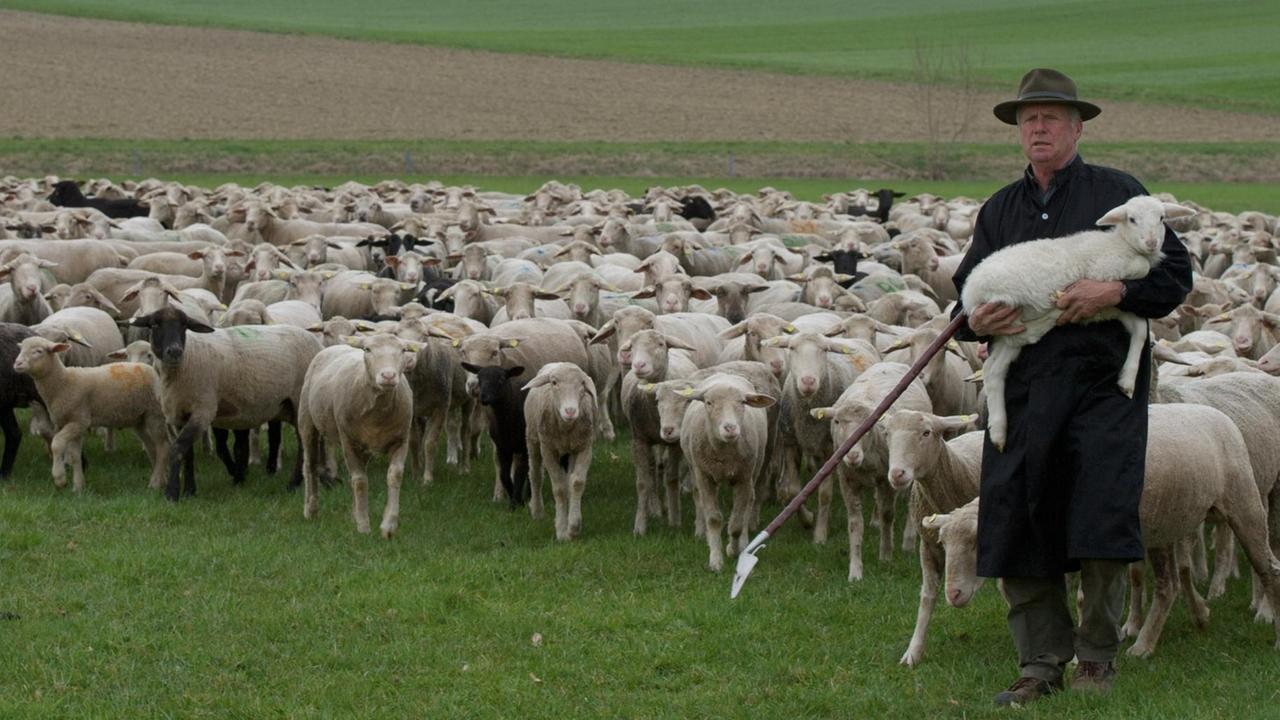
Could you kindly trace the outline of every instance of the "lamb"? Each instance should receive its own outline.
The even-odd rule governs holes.
[[[691,403],[681,425],[681,447],[693,477],[696,501],[700,507],[709,548],[709,566],[712,571],[721,572],[724,561],[720,535],[724,524],[717,496],[720,485],[727,484],[733,488],[733,506],[728,525],[728,555],[732,556],[747,545],[754,499],[755,482],[765,461],[768,432],[767,408],[777,403],[777,398],[757,393],[749,380],[735,375],[717,374],[705,379],[690,396]]]
[[[182,489],[187,495],[195,495],[193,442],[211,427],[249,431],[275,419],[293,422],[308,364],[321,349],[319,341],[305,330],[286,325],[218,330],[193,320],[174,307],[166,307],[150,314],[134,318],[131,325],[149,330],[151,346],[159,361],[160,395],[167,422],[179,431],[170,458],[166,498],[176,502],[179,498],[179,470],[185,462],[185,482]],[[243,481],[246,465],[220,453],[221,458],[236,483]],[[300,456],[295,464],[292,485],[301,484],[302,465]]]
[[[118,363],[92,368],[66,368],[59,355],[72,347],[67,343],[56,343],[41,337],[30,337],[22,340],[20,352],[13,365],[14,371],[30,375],[47,407],[55,432],[51,443],[52,475],[55,487],[66,486],[65,465],[69,462],[72,466],[74,492],[81,493],[84,489],[84,475],[81,445],[84,432],[95,426],[111,428],[131,427],[136,430],[152,462],[150,488],[157,489],[161,486],[169,445],[164,417],[158,395],[158,378],[151,366],[129,363]]]
[[[1151,405],[1145,479],[1139,510],[1143,541],[1156,574],[1157,587],[1148,615],[1129,654],[1148,658],[1154,651],[1180,582],[1197,624],[1203,627],[1208,621],[1208,611],[1190,581],[1189,568],[1178,568],[1174,560],[1175,544],[1193,534],[1209,512],[1215,511],[1223,515],[1239,538],[1273,608],[1280,599],[1280,562],[1267,546],[1264,513],[1248,463],[1241,461],[1248,453],[1239,431],[1228,417],[1209,407],[1185,404]],[[938,531],[946,554],[947,601],[958,608],[966,604],[981,582],[976,576],[977,499],[953,514],[934,515],[922,520],[924,527]],[[1280,618],[1273,620],[1277,637],[1276,649],[1280,650]]]
[[[297,414],[305,484],[304,517],[312,520],[318,511],[318,470],[323,442],[342,448],[351,479],[354,519],[358,533],[370,533],[367,493],[368,485],[367,464],[374,452],[389,455],[387,474],[387,500],[380,529],[384,538],[390,539],[398,529],[400,487],[409,447],[409,438],[412,421],[412,392],[404,373],[414,366],[418,345],[384,333],[364,338],[349,338],[346,344],[323,349],[311,360],[301,389]]]
[[[941,416],[910,410],[897,410],[888,416],[884,428],[888,449],[888,481],[895,491],[910,488],[911,496],[910,522],[914,524],[926,516],[955,511],[978,495],[983,436],[981,432],[968,432],[950,441],[944,440],[944,434],[972,427],[977,416]],[[915,667],[922,659],[926,635],[933,612],[945,562],[945,555],[935,532],[926,528],[919,544],[921,575],[920,601],[915,629],[907,649],[899,663]]]
[[[581,502],[592,458],[595,417],[598,401],[595,384],[583,370],[570,363],[553,363],[543,366],[534,379],[521,388],[528,392],[524,409],[531,492],[531,512],[534,518],[542,517],[543,507],[541,494],[543,470],[550,476],[555,506],[555,534],[557,540],[566,541],[579,534],[582,525]]]
[[[993,338],[983,372],[988,404],[990,438],[995,449],[1003,451],[1007,436],[1007,417],[1004,399],[1005,380],[1009,368],[1025,345],[1033,344],[1051,330],[1062,313],[1055,305],[1055,294],[1081,278],[1108,281],[1143,278],[1162,258],[1161,248],[1165,231],[1163,220],[1191,215],[1195,211],[1141,195],[1106,213],[1097,222],[1098,226],[1115,228],[1111,231],[1086,231],[1061,238],[1030,241],[1004,248],[987,257],[969,276],[961,293],[963,307],[970,311],[989,301],[1022,308],[1021,323],[1027,327],[1023,333]],[[1114,309],[1097,314],[1091,321],[1118,319],[1130,333],[1130,347],[1117,384],[1126,396],[1133,396],[1143,346],[1147,337],[1147,322],[1143,319]]]

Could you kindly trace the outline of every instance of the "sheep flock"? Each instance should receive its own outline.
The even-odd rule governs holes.
[[[0,422],[5,441],[0,477],[10,477],[23,435],[14,409],[30,408],[29,433],[44,440],[54,484],[83,491],[100,465],[84,464],[83,435],[133,428],[152,462],[148,484],[174,502],[197,491],[194,455],[213,452],[236,484],[258,463],[273,474],[287,461],[307,519],[321,512],[319,486],[349,485],[356,530],[369,533],[368,463],[376,455],[388,457],[386,505],[379,529],[386,539],[401,531],[400,490],[429,493],[439,462],[469,471],[486,441],[494,447],[493,501],[543,517],[543,475],[551,479],[555,540],[577,542],[590,524],[593,441],[627,434],[635,480],[634,535],[645,535],[651,521],[681,528],[685,495],[694,508],[693,534],[717,572],[860,424],[947,324],[958,293],[950,280],[970,240],[980,199],[854,189],[807,203],[773,187],[750,194],[695,186],[649,188],[642,197],[550,181],[526,196],[431,183],[347,183],[334,188],[224,185],[211,189],[171,182],[0,178]],[[1156,361],[1142,520],[1154,590],[1147,604],[1144,567],[1134,564],[1128,634],[1138,637],[1131,654],[1153,653],[1171,603],[1181,594],[1200,624],[1236,569],[1237,544],[1250,562],[1256,620],[1280,625],[1280,446],[1273,435],[1280,426],[1280,220],[1263,212],[1218,213],[1186,199],[1162,196],[1165,221],[1190,249],[1195,286],[1183,306],[1147,327]],[[979,465],[988,406],[981,375],[986,351],[973,343],[952,342],[927,365],[890,413],[846,457],[800,518],[817,543],[827,542],[832,497],[838,485],[848,517],[849,582],[862,582],[863,496],[870,498],[879,557],[919,554],[922,582],[916,627],[901,662],[918,665],[939,591],[951,606],[965,606],[981,582],[972,573]],[[982,291],[997,298],[1011,282],[997,277]],[[294,434],[297,457],[281,457],[284,434]]]

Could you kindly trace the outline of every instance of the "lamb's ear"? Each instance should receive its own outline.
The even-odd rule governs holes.
[[[979,417],[976,413],[971,415],[951,416],[935,417],[932,424],[934,430],[939,432],[948,431],[956,431],[968,429],[972,429]]]
[[[114,360],[118,361],[127,359],[127,352],[123,349],[108,352],[105,357],[110,360]]]
[[[1195,215],[1196,211],[1181,205],[1170,203],[1162,203],[1164,211],[1164,215],[1165,219],[1173,219]]]
[[[643,299],[656,297],[656,288],[653,286],[648,286],[634,293],[631,297],[634,299]]]
[[[707,301],[713,299],[713,295],[707,290],[703,288],[693,287],[690,292],[690,298]]]
[[[1109,211],[1096,221],[1096,225],[1101,227],[1118,225],[1128,218],[1128,212],[1125,206],[1120,206]]]

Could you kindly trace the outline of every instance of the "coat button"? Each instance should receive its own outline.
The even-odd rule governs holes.
[[[1041,218],[1043,220],[1047,220],[1050,218],[1049,217],[1048,213],[1042,213]]]

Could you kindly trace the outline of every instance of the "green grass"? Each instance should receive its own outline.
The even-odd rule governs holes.
[[[584,503],[584,536],[569,544],[555,543],[549,518],[537,522],[489,502],[492,472],[484,459],[467,476],[445,471],[429,490],[410,483],[403,494],[401,533],[392,541],[355,534],[346,487],[323,491],[319,519],[303,521],[300,498],[255,467],[245,487],[231,487],[221,470],[201,460],[199,497],[174,505],[145,489],[146,464],[135,440],[127,436],[114,454],[105,454],[96,438],[87,443],[93,462],[84,498],[51,487],[45,455],[32,438],[24,443],[15,477],[0,485],[0,611],[5,650],[0,659],[0,716],[7,718],[98,717],[804,717],[1001,717],[989,709],[990,697],[1017,672],[999,598],[989,585],[968,609],[938,608],[924,665],[912,671],[896,665],[914,623],[919,573],[914,556],[879,564],[870,541],[865,581],[846,585],[843,511],[835,509],[831,543],[815,547],[797,526],[786,527],[771,544],[740,599],[729,602],[729,577],[706,571],[706,543],[690,537],[691,509],[686,498],[684,531],[658,526],[642,539],[630,534],[634,492],[625,441],[598,445]],[[1157,655],[1151,662],[1122,658],[1120,684],[1107,700],[1063,695],[1029,712],[1029,717],[1275,717],[1277,660],[1272,629],[1250,623],[1247,582],[1234,581],[1227,597],[1214,603],[1211,630],[1197,633],[1180,603],[1171,616]],[[383,501],[381,464],[371,474],[374,525]]]
[[[126,20],[326,35],[349,38],[682,65],[709,66],[911,81],[916,47],[933,48],[937,58],[964,44],[980,83],[1010,90],[1027,67],[1062,67],[1079,82],[1086,97],[1131,99],[1280,113],[1280,52],[1274,44],[1274,29],[1280,25],[1280,4],[1262,1],[1164,3],[1153,0],[1119,3],[1098,0],[982,0],[961,4],[922,0],[880,0],[853,4],[836,0],[801,0],[789,3],[752,0],[687,3],[676,0],[512,3],[490,0],[461,3],[406,0],[354,3],[337,0],[315,0],[302,7],[286,0],[229,0],[215,3],[181,0],[0,0],[4,7]]]

